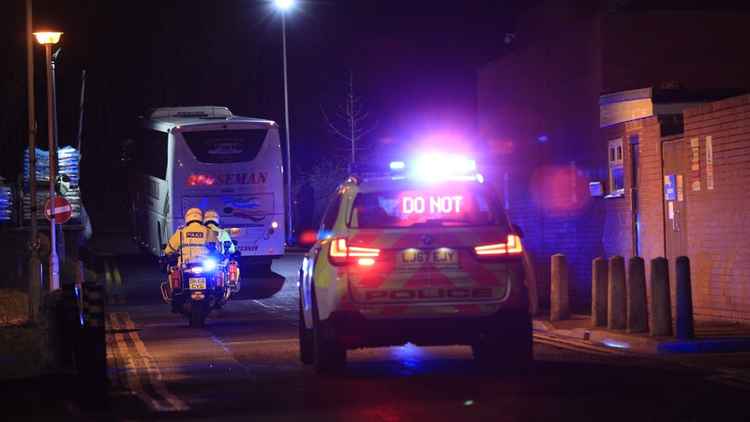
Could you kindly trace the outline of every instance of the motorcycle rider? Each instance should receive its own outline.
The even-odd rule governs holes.
[[[231,237],[228,232],[219,226],[219,216],[218,212],[212,209],[208,209],[204,214],[203,222],[206,227],[216,232],[219,243],[223,247],[228,242],[228,248],[223,251],[231,257],[236,251],[236,247],[232,241]],[[234,275],[230,277],[229,283],[232,291],[235,293],[239,291],[239,268],[236,262],[232,261],[230,264],[230,271]]]
[[[220,227],[218,211],[211,209],[205,211],[203,218],[203,223],[206,227],[211,229],[215,231],[220,245],[224,245],[226,241],[229,242],[230,247],[224,251],[230,255],[236,253],[236,248],[228,232],[224,229]]]
[[[208,227],[203,224],[203,212],[198,208],[191,208],[186,211],[184,218],[185,222],[184,226],[179,227],[170,238],[164,249],[165,255],[171,255],[179,252],[178,263],[180,265],[185,262],[193,261],[206,255],[208,251],[208,243],[214,243],[219,251],[220,249],[219,239],[216,231]]]

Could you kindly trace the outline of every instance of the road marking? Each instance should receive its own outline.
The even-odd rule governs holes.
[[[116,372],[124,377],[125,385],[138,397],[154,410],[164,412],[184,411],[189,410],[189,406],[169,391],[163,381],[162,375],[139,335],[134,323],[127,312],[109,313],[108,321],[110,326],[108,336],[112,337],[110,344],[114,344],[115,348],[112,355],[114,362],[110,366],[115,368]],[[128,343],[129,338],[132,348]]]
[[[280,305],[275,305],[265,304],[258,300],[252,300],[252,302],[262,307],[270,310],[279,311],[286,311],[289,309]]]
[[[129,314],[125,313],[126,322],[125,324],[126,328],[131,330],[129,334],[135,345],[137,350],[144,359],[144,363],[146,364],[147,372],[152,384],[158,393],[163,397],[173,406],[173,410],[178,410],[180,411],[189,409],[189,406],[173,394],[168,391],[163,381],[162,375],[152,356],[148,352],[144,344],[140,338],[136,329],[134,322],[130,319]]]
[[[138,367],[135,359],[130,352],[123,333],[119,331],[114,333],[114,345],[116,346],[115,357],[115,365],[108,365],[115,368],[118,378],[124,377],[124,384],[130,391],[153,409],[160,410],[162,406],[158,401],[146,393],[140,376],[138,376]],[[113,328],[120,325],[117,314],[110,314],[109,319]]]
[[[221,341],[217,339],[221,344],[231,346],[231,345],[246,344],[271,344],[288,343],[299,342],[298,338],[286,338],[284,339],[276,339],[254,340],[249,340],[227,341]]]

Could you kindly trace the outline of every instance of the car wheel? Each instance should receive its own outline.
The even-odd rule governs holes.
[[[300,291],[299,310],[299,337],[300,359],[303,364],[309,365],[314,363],[314,347],[313,330],[305,327],[305,325],[301,292]]]
[[[500,370],[504,372],[523,373],[531,369],[533,362],[533,336],[531,318],[526,312],[520,312],[503,316],[498,329],[484,335],[472,345],[472,350],[475,360],[484,367]]]
[[[313,363],[315,370],[318,374],[332,374],[340,371],[346,366],[346,349],[337,343],[335,336],[327,321],[320,321],[315,291],[313,286],[312,295],[313,333]]]

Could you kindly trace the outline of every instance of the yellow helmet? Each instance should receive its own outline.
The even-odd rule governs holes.
[[[213,223],[217,225],[219,224],[219,215],[217,211],[212,209],[208,209],[204,214],[203,220],[204,224]]]
[[[198,208],[191,208],[186,211],[185,216],[185,224],[189,223],[194,221],[201,222],[203,218],[203,214],[201,210]]]

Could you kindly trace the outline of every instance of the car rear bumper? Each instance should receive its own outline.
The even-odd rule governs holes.
[[[409,342],[421,346],[436,345],[473,344],[481,336],[488,333],[517,332],[527,326],[531,331],[530,316],[527,310],[503,309],[487,316],[467,317],[404,319],[369,319],[357,311],[338,311],[331,314],[330,318],[325,321],[325,328],[330,332],[326,333],[335,337],[338,343],[349,349],[398,345]]]

